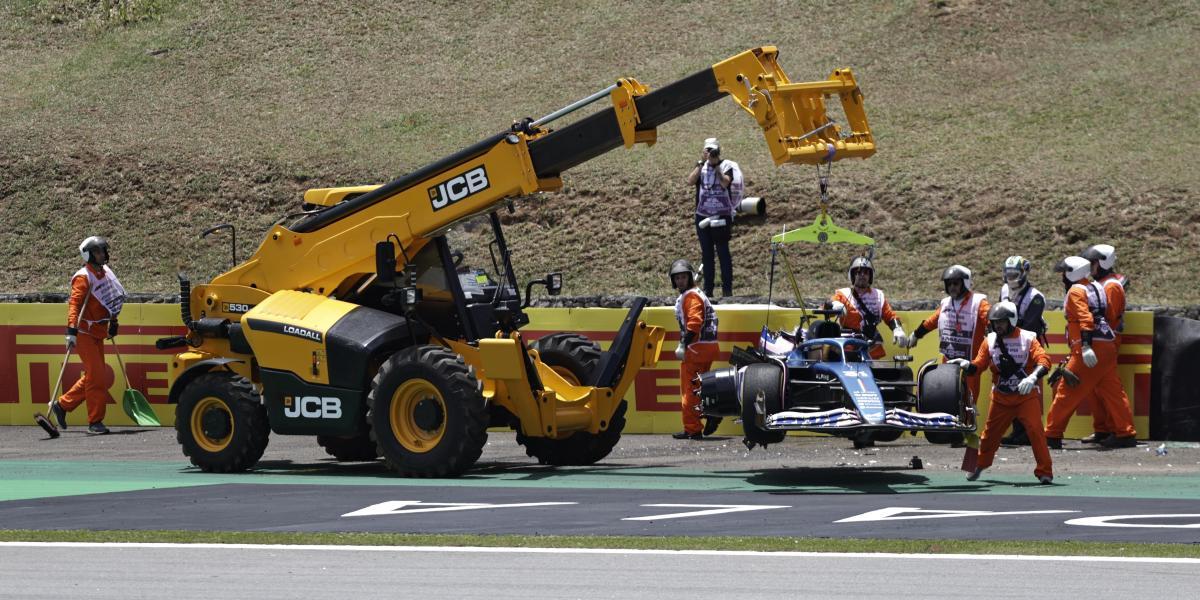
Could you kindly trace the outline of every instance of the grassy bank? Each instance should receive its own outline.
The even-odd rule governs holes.
[[[835,67],[854,68],[880,148],[875,158],[833,165],[833,215],[837,223],[876,237],[878,282],[895,299],[925,299],[940,296],[940,270],[956,261],[975,269],[979,288],[995,294],[1003,257],[1021,253],[1035,262],[1034,280],[1055,297],[1062,294],[1048,269],[1060,258],[1102,240],[1117,246],[1122,270],[1132,275],[1130,304],[1195,304],[1192,268],[1200,257],[1200,179],[1194,159],[1200,147],[1200,2],[1063,1],[1045,3],[911,0],[907,2],[668,2],[620,6],[597,1],[470,4],[365,2],[344,6],[314,0],[93,2],[78,0],[16,0],[0,3],[0,237],[0,292],[60,291],[75,263],[74,245],[97,232],[114,239],[114,266],[132,291],[170,292],[181,265],[201,281],[229,266],[228,238],[201,242],[196,234],[217,222],[237,224],[240,257],[253,252],[271,221],[298,209],[304,188],[384,182],[460,149],[525,116],[540,116],[628,75],[657,88],[752,46],[774,44],[792,80],[823,79]],[[610,153],[566,173],[563,193],[523,200],[508,221],[516,266],[526,277],[554,269],[567,272],[567,294],[668,294],[664,270],[676,256],[698,259],[684,177],[703,137],[717,136],[748,174],[748,193],[769,198],[768,221],[738,226],[734,242],[738,295],[765,295],[769,234],[810,222],[816,214],[816,181],[812,169],[773,167],[755,123],[725,99],[660,128],[657,146]],[[853,247],[794,248],[803,294],[816,297],[842,284]]]

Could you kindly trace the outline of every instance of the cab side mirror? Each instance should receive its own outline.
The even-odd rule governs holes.
[[[396,266],[397,264],[394,244],[390,241],[381,241],[376,243],[375,250],[376,275],[377,281],[385,285],[394,286],[396,279]]]
[[[562,272],[555,272],[547,274],[545,281],[547,288],[547,293],[552,296],[556,296],[560,294],[562,289],[563,281]]]

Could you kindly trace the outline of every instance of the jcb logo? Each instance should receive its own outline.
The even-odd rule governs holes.
[[[439,210],[468,196],[487,189],[490,185],[485,168],[481,166],[456,176],[427,190],[434,210]]]
[[[290,418],[302,417],[306,418],[337,419],[342,417],[341,400],[336,397],[325,397],[307,396],[299,397],[285,396],[283,400],[284,406],[284,415]]]

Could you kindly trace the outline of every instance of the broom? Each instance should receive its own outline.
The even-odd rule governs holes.
[[[50,439],[55,439],[60,437],[60,433],[56,425],[39,412],[34,412],[34,421],[49,435]],[[47,414],[50,414],[50,407],[56,399],[62,380],[72,349],[68,348],[64,356],[60,373],[56,381],[54,389],[47,404]]]
[[[147,400],[142,393],[131,386],[115,339],[109,338],[116,353],[126,385],[126,389],[123,394],[122,407],[125,413],[140,426],[151,426],[160,427],[161,423]]]

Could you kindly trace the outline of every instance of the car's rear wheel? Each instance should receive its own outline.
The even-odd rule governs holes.
[[[918,411],[924,413],[947,413],[961,417],[963,413],[963,404],[966,400],[966,389],[961,367],[953,364],[942,364],[922,371],[918,387]],[[963,441],[962,433],[928,431],[924,433],[928,442],[936,444],[957,444]]]
[[[766,430],[760,424],[767,416],[780,411],[783,381],[781,369],[778,365],[761,363],[749,365],[744,368],[741,388],[738,393],[741,404],[742,424],[747,441],[762,445],[782,442],[787,432]],[[757,408],[757,400],[760,394],[764,400],[765,414],[760,414]]]

